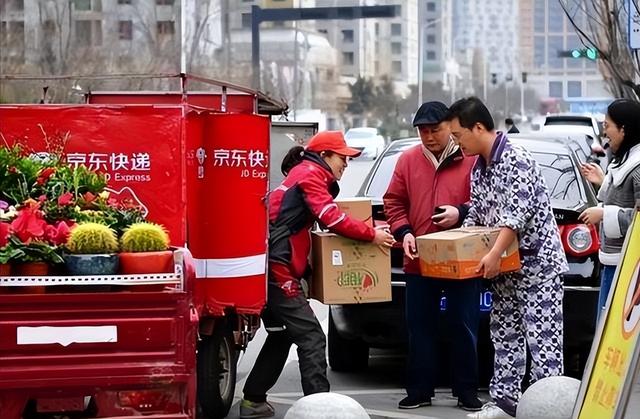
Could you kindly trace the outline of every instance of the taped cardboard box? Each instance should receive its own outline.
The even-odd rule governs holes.
[[[498,236],[500,229],[488,227],[468,227],[428,234],[416,238],[420,263],[421,275],[429,277],[451,279],[466,279],[483,276],[475,271],[479,262],[492,248]],[[508,272],[520,270],[521,266],[518,241],[514,239],[502,256],[500,267],[500,272]]]
[[[362,221],[373,227],[374,227],[372,215],[372,206],[371,199],[363,198],[357,198],[343,198],[335,200],[336,203],[341,211],[348,215],[348,216]]]
[[[389,249],[366,242],[353,240],[327,232],[313,232],[312,237],[312,257],[313,275],[310,296],[325,304],[347,304],[391,301],[391,266]]]

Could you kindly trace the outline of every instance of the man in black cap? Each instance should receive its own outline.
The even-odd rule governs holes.
[[[470,175],[476,157],[466,157],[450,137],[449,123],[445,121],[448,111],[447,107],[440,102],[426,102],[418,110],[413,121],[422,143],[404,151],[398,160],[388,188],[384,196],[384,206],[387,220],[396,239],[403,243],[406,286],[406,317],[409,334],[409,350],[407,368],[407,396],[399,402],[399,409],[411,409],[430,405],[433,397],[438,359],[436,346],[441,297],[446,296],[446,310],[451,338],[450,358],[453,371],[453,394],[458,397],[458,406],[469,411],[481,410],[483,404],[477,397],[478,373],[477,350],[477,332],[479,320],[479,304],[480,284],[478,279],[464,280],[440,280],[421,276],[416,245],[417,236],[459,226],[466,215],[466,204],[470,199]]]

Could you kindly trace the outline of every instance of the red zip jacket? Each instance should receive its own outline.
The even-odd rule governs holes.
[[[458,207],[460,211],[460,223],[466,214],[463,204],[468,203],[470,199],[470,174],[476,158],[464,156],[460,149],[449,155],[437,168],[424,154],[421,143],[402,153],[398,160],[388,188],[383,198],[385,215],[392,232],[398,241],[402,242],[405,234],[411,233],[417,236],[442,230],[432,222],[431,217],[434,213],[435,208],[442,205],[450,205]],[[404,261],[404,269],[405,273],[420,274],[418,259],[410,260],[405,254]]]
[[[299,279],[303,277],[308,266],[308,260],[311,248],[310,229],[315,221],[337,234],[353,239],[372,242],[376,234],[372,227],[361,221],[353,219],[340,210],[334,200],[338,193],[339,187],[329,167],[318,154],[305,152],[303,161],[294,167],[280,185],[269,196],[269,214],[270,226],[269,248],[270,276],[279,283],[287,295],[296,295],[300,292]]]

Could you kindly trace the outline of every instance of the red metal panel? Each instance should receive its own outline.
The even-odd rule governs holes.
[[[183,246],[185,242],[186,203],[183,179],[182,106],[155,107],[151,106],[94,106],[0,105],[0,131],[10,144],[19,139],[23,139],[36,151],[46,151],[43,132],[50,136],[69,132],[70,138],[66,150],[70,162],[83,163],[108,174],[114,196],[136,199],[148,209],[150,220],[163,224],[168,228],[173,245]]]
[[[205,273],[200,268],[200,277],[196,283],[198,299],[202,299],[209,314],[221,315],[226,307],[234,307],[239,313],[259,314],[266,300],[266,275],[265,271],[267,240],[267,217],[266,206],[269,136],[269,119],[261,116],[234,114],[201,114],[197,116],[203,119],[198,128],[202,133],[202,147],[206,155],[203,165],[203,178],[198,178],[197,157],[196,164],[187,163],[187,183],[195,182],[196,186],[190,186],[188,199],[199,207],[192,210],[196,215],[189,219],[188,233],[190,249],[198,267],[210,267]],[[247,266],[235,266],[236,261],[249,261]],[[187,149],[187,155],[197,155],[197,150]]]

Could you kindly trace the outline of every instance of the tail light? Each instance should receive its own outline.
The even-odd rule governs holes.
[[[132,408],[142,413],[163,412],[166,410],[167,406],[171,400],[171,395],[165,391],[161,390],[137,390],[133,391],[122,391],[118,392],[118,398],[120,406]]]
[[[597,231],[594,226],[583,224],[570,224],[561,226],[560,227],[560,232],[562,241],[565,251],[568,255],[580,257],[595,253],[599,250],[600,244]]]

